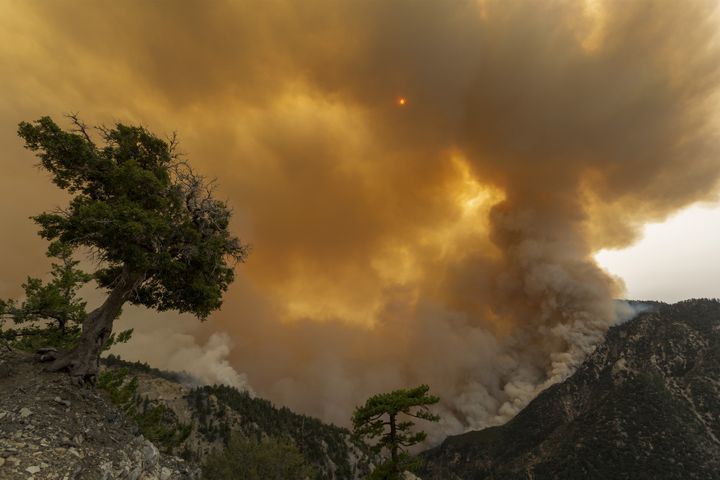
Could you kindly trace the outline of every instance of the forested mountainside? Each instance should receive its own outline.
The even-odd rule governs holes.
[[[548,388],[507,424],[447,438],[441,445],[424,453],[426,464],[420,476],[426,480],[539,479],[720,479],[720,303],[716,300],[689,300],[672,305],[656,304],[630,321],[610,329],[605,340],[574,374],[564,382]]]
[[[119,400],[127,411],[135,411],[140,425],[148,418],[155,418],[163,427],[155,430],[161,432],[157,441],[160,449],[175,454],[195,464],[202,464],[212,451],[224,448],[234,434],[253,441],[269,438],[289,440],[313,468],[317,479],[358,479],[367,474],[372,462],[367,447],[353,438],[347,429],[324,423],[313,417],[295,413],[287,408],[274,406],[270,401],[252,396],[248,393],[229,386],[193,386],[191,378],[183,374],[159,371],[140,363],[126,362],[111,356],[104,362],[108,369],[101,377],[102,385],[112,392],[120,392],[124,389],[133,389],[133,394],[121,394]],[[108,386],[108,378],[113,378],[114,385]]]

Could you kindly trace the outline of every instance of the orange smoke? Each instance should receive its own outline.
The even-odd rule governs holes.
[[[88,1],[69,2],[5,2],[0,22],[0,49],[4,102],[0,102],[0,136],[5,154],[0,189],[4,233],[0,238],[4,274],[0,295],[13,295],[26,275],[45,271],[43,247],[27,217],[63,201],[14,137],[17,122],[76,110],[90,123],[139,122],[159,133],[178,131],[187,157],[205,173],[219,178],[220,192],[235,209],[234,230],[255,248],[218,314],[203,327],[179,316],[130,310],[121,322],[136,327],[135,341],[123,353],[175,369],[197,357],[207,380],[242,379],[228,373],[227,359],[263,397],[324,418],[346,423],[353,406],[377,391],[426,382],[443,398],[445,430],[454,432],[507,419],[543,387],[568,375],[618,316],[612,298],[623,291],[620,282],[600,270],[591,256],[598,248],[632,243],[639,226],[716,193],[720,171],[717,131],[718,68],[717,15],[712,2],[624,2],[402,1],[384,2],[312,0],[308,2]]]

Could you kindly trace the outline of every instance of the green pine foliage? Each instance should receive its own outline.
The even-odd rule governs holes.
[[[270,437],[260,441],[252,441],[239,436],[232,436],[226,448],[209,456],[203,468],[203,479],[208,480],[307,480],[315,478],[316,473],[292,441]]]
[[[369,478],[373,480],[401,480],[403,471],[413,470],[419,466],[418,461],[408,453],[407,449],[425,440],[427,436],[424,431],[412,432],[415,424],[408,418],[415,418],[433,422],[438,422],[440,417],[430,412],[428,406],[439,402],[439,397],[428,394],[429,388],[426,384],[410,389],[402,389],[374,396],[368,399],[364,405],[356,408],[352,418],[354,433],[357,437],[372,443],[371,449],[376,455],[386,451],[390,457],[375,469]]]
[[[78,290],[92,280],[92,276],[78,268],[79,262],[73,258],[71,247],[61,243],[53,243],[47,251],[47,256],[56,260],[51,263],[50,279],[46,282],[38,278],[29,277],[22,285],[25,297],[20,301],[14,299],[0,300],[0,337],[14,347],[28,351],[33,351],[40,347],[54,347],[60,349],[68,349],[74,347],[80,334],[80,326],[86,315],[86,302],[78,296]]]
[[[232,436],[227,447],[221,451],[211,454],[203,467],[203,477],[207,480],[235,480],[241,478],[245,480],[308,480],[316,477],[315,470],[307,462],[294,443],[286,439],[268,438],[261,441],[253,441],[237,436]]]

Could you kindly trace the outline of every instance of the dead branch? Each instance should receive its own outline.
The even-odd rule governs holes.
[[[74,126],[73,131],[77,133],[81,133],[87,141],[89,143],[95,148],[95,144],[88,133],[88,126],[80,120],[77,113],[70,113],[65,116],[70,119]]]

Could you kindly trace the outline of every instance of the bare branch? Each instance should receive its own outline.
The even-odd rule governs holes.
[[[106,126],[101,124],[94,127],[101,135],[102,136],[104,141],[108,144],[115,144],[115,143],[112,139],[112,129],[107,127]]]
[[[169,153],[170,153],[170,158],[177,162],[183,157],[185,156],[185,153],[179,150],[180,141],[176,131],[173,131],[169,136],[167,140]]]
[[[77,113],[70,113],[65,116],[70,119],[74,126],[73,131],[77,133],[81,133],[87,141],[89,143],[95,148],[96,148],[95,144],[91,138],[88,133],[88,126],[80,120]]]

